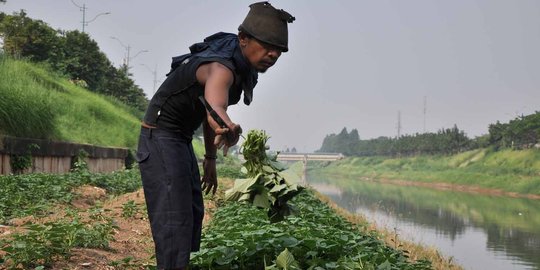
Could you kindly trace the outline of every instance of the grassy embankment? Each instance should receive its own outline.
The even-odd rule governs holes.
[[[47,139],[105,146],[135,148],[137,143],[142,113],[112,98],[91,92],[84,88],[77,86],[58,74],[51,71],[42,65],[25,61],[9,59],[0,54],[0,116],[0,134],[22,137]],[[198,156],[202,156],[202,145],[199,140],[194,140],[194,145]]]
[[[425,156],[398,158],[374,157],[352,157],[313,169],[316,173],[328,175],[335,175],[358,178],[403,180],[433,183],[445,183],[495,189],[523,194],[529,194],[540,195],[540,150],[535,149],[523,150],[508,150],[494,151],[490,149],[478,149],[451,156]]]

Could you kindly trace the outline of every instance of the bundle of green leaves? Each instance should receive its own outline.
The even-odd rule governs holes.
[[[285,216],[289,215],[294,212],[294,207],[287,202],[300,192],[303,188],[296,183],[294,174],[289,173],[285,171],[285,166],[277,161],[277,155],[268,156],[266,152],[268,148],[266,144],[269,138],[265,132],[261,130],[250,130],[242,146],[241,150],[245,160],[241,171],[248,177],[243,179],[236,179],[234,187],[225,192],[225,200],[247,202],[257,207],[268,209],[268,216],[271,222],[277,222],[283,220]]]

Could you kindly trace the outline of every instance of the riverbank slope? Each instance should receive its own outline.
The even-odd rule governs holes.
[[[351,157],[331,163],[314,163],[309,166],[314,174],[331,175],[336,175],[367,180],[390,181],[403,184],[413,184],[439,186],[445,188],[460,188],[465,191],[492,192],[508,195],[540,198],[540,150],[536,149],[518,150],[507,150],[495,151],[490,148],[484,148],[465,152],[450,156],[422,156],[398,158],[378,157]]]

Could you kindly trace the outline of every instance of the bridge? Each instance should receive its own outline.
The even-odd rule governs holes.
[[[279,161],[294,162],[298,161],[302,161],[303,165],[303,171],[301,179],[301,185],[306,186],[307,184],[306,174],[307,166],[307,161],[334,161],[342,159],[346,156],[340,153],[296,153],[288,152],[284,153],[282,152],[278,154],[277,159]]]
[[[303,162],[312,161],[334,161],[339,160],[344,158],[344,155],[340,153],[294,153],[290,152],[284,153],[282,152],[278,154],[277,159],[279,161],[305,161]]]

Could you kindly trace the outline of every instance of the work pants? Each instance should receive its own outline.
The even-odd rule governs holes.
[[[185,138],[182,134],[158,129],[150,129],[142,127],[136,157],[139,163],[150,225],[155,246],[155,250],[158,269],[175,269],[185,267],[189,264],[190,252],[199,250],[204,209],[199,170],[197,162],[190,139]]]

